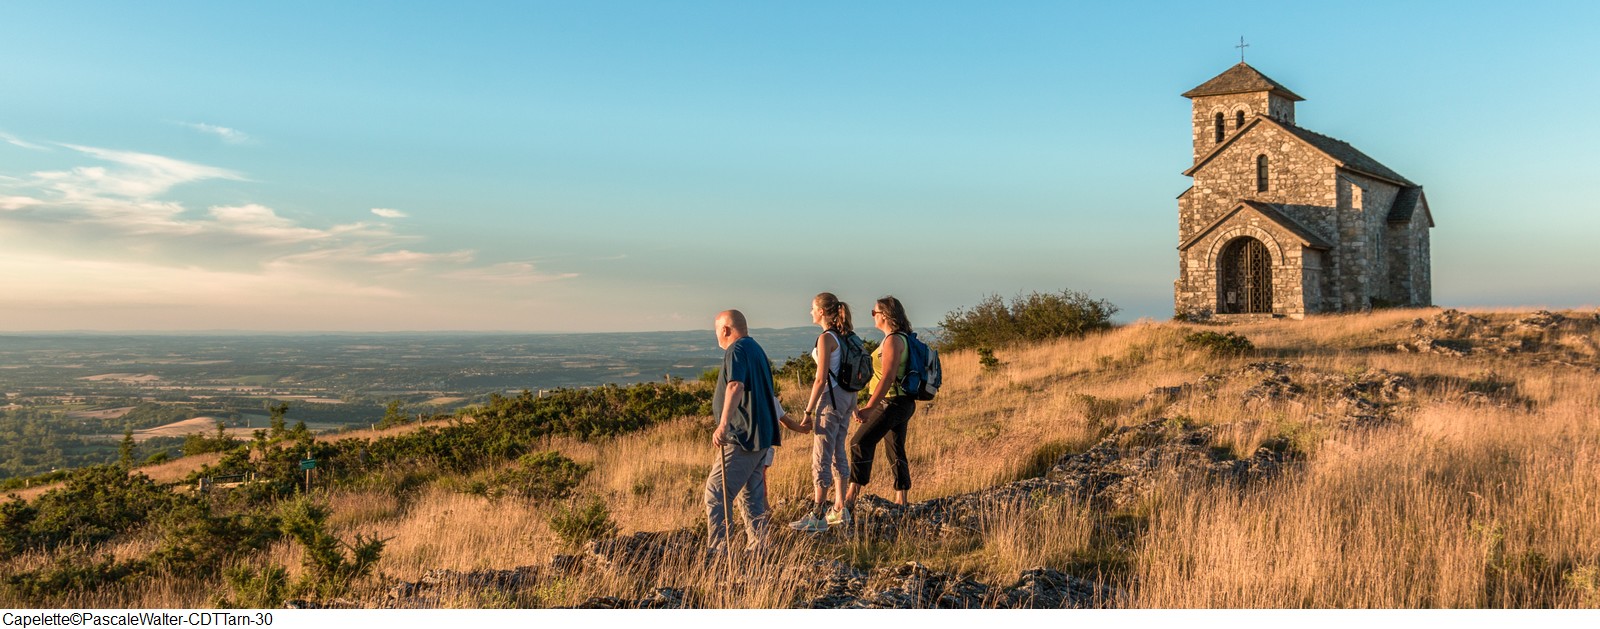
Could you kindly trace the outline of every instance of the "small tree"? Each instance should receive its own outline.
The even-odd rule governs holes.
[[[136,444],[133,438],[133,432],[131,426],[126,426],[123,437],[119,445],[119,466],[125,469],[131,469],[133,465]]]
[[[396,399],[389,402],[386,407],[384,416],[376,426],[379,430],[410,423],[411,419],[403,410],[403,401]]]
[[[274,404],[268,403],[268,408],[270,419],[270,430],[269,435],[274,438],[282,436],[287,431],[286,420],[286,415],[289,409],[289,405],[286,401],[282,403]]]
[[[370,575],[375,563],[380,559],[386,540],[357,534],[354,543],[345,542],[331,534],[326,527],[328,509],[305,498],[301,498],[285,504],[281,514],[282,531],[303,546],[305,572],[293,589],[296,594],[311,594],[326,599],[346,594],[354,583]]]

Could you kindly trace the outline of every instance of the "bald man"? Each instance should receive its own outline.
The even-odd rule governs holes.
[[[718,344],[725,352],[713,397],[713,416],[718,423],[711,440],[722,456],[722,463],[713,467],[704,490],[708,520],[708,546],[715,552],[725,552],[728,496],[724,495],[724,467],[728,491],[737,496],[744,510],[749,550],[759,550],[764,544],[770,515],[767,504],[764,463],[774,447],[781,444],[770,363],[763,349],[750,337],[745,317],[735,309],[717,314],[714,329]]]

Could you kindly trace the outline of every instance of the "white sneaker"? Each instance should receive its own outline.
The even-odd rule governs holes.
[[[814,514],[808,513],[805,517],[800,520],[791,523],[790,527],[795,530],[805,532],[821,532],[826,531],[828,527],[828,523],[821,519],[817,518]]]
[[[850,524],[852,520],[849,508],[845,506],[842,510],[830,509],[827,513],[825,519],[826,524],[831,525]]]

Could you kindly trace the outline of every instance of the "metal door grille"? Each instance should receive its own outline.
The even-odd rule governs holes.
[[[1221,263],[1221,279],[1219,312],[1234,314],[1243,313],[1272,313],[1271,260],[1265,245],[1256,239],[1246,237],[1238,239],[1224,248]]]

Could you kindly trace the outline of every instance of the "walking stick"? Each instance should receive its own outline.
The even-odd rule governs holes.
[[[726,444],[719,444],[718,451],[720,473],[723,493],[722,495],[724,511],[724,533],[726,564],[730,580],[732,573],[731,530],[731,515],[732,501],[729,495],[728,481],[726,473]]]

